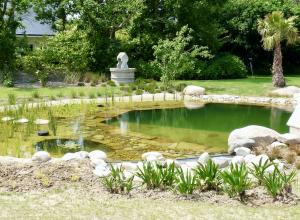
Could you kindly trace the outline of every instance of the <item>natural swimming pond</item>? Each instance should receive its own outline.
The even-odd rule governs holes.
[[[111,160],[139,160],[142,153],[149,151],[161,151],[166,157],[171,158],[191,157],[206,151],[212,153],[227,153],[227,141],[229,133],[234,129],[253,124],[269,127],[279,132],[284,133],[288,131],[286,124],[292,112],[281,109],[255,106],[224,104],[202,104],[195,103],[185,109],[181,102],[171,104],[161,103],[150,103],[139,108],[147,110],[134,110],[128,111],[128,107],[112,106],[99,108],[95,105],[88,106],[84,105],[59,107],[51,110],[56,117],[57,135],[53,134],[50,125],[35,126],[32,122],[38,118],[47,118],[49,109],[30,111],[22,116],[30,119],[30,123],[25,124],[1,122],[0,139],[0,155],[7,155],[21,157],[30,157],[37,150],[45,150],[55,157],[60,157],[68,152],[74,152],[82,150],[89,151],[97,149],[105,151]],[[50,130],[50,137],[37,137],[37,131]],[[21,116],[11,115],[16,118]]]
[[[281,133],[287,132],[288,128],[286,124],[291,114],[290,112],[283,109],[244,105],[220,104],[207,104],[202,107],[195,109],[180,108],[170,109],[160,109],[133,111],[125,113],[117,117],[107,121],[108,124],[119,127],[122,134],[131,131],[138,132],[153,136],[157,136],[165,138],[172,142],[180,142],[195,143],[203,146],[204,150],[212,152],[227,152],[227,141],[229,133],[233,130],[239,128],[249,125],[259,125],[271,128]]]

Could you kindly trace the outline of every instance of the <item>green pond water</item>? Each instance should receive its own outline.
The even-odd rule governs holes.
[[[126,133],[130,131],[142,133],[147,135],[160,137],[172,142],[180,142],[195,143],[203,146],[204,150],[212,152],[227,152],[227,141],[229,133],[233,130],[239,128],[249,125],[259,125],[271,128],[283,134],[289,130],[286,124],[292,112],[282,109],[265,107],[241,105],[223,104],[207,104],[197,109],[178,108],[172,109],[160,109],[133,111],[125,113],[106,122],[112,126],[116,126],[120,129],[121,133]]]

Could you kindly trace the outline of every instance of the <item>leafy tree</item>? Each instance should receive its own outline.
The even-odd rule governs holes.
[[[27,9],[29,5],[29,0],[0,0],[0,71],[8,71],[14,67],[15,63],[16,36],[16,29],[21,26],[21,22],[22,18],[21,16]]]
[[[196,45],[190,46],[192,39],[192,29],[188,28],[188,26],[185,26],[177,33],[175,38],[171,40],[168,39],[164,40],[160,40],[157,45],[154,46],[154,52],[155,60],[153,61],[153,65],[157,66],[161,74],[161,80],[165,86],[169,86],[174,79],[179,75],[189,72],[198,71],[194,69],[199,58],[210,58],[211,56],[209,52],[207,47],[200,46]]]
[[[285,40],[287,44],[295,44],[298,40],[298,31],[295,25],[295,19],[298,17],[293,16],[285,19],[283,13],[279,11],[275,11],[270,14],[266,15],[266,16],[263,20],[261,19],[258,20],[258,30],[261,35],[264,49],[269,50],[274,50],[274,57],[272,70],[273,78],[273,85],[276,87],[283,87],[286,85],[283,74],[282,61],[281,42]]]

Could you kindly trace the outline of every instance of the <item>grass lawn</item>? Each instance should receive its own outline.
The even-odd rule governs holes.
[[[273,89],[271,77],[257,77],[253,78],[240,79],[226,80],[202,80],[180,81],[175,81],[178,83],[183,82],[187,84],[191,84],[204,87],[206,88],[208,94],[227,94],[236,95],[259,96],[268,96],[270,91]],[[38,93],[42,97],[48,97],[52,96],[57,97],[61,96],[64,97],[72,97],[72,93],[81,94],[81,96],[89,96],[92,94],[96,96],[100,94],[104,94],[106,91],[110,92],[110,89],[107,90],[103,87],[92,87],[87,86],[83,87],[64,87],[30,88],[8,88],[0,87],[0,99],[6,99],[8,96],[8,94],[14,94],[18,98],[32,98],[34,93]],[[294,76],[292,77],[286,77],[287,83],[289,85],[294,85],[300,87],[300,76]],[[119,90],[116,86],[114,89],[114,93],[118,93]]]
[[[207,94],[227,94],[234,95],[257,96],[268,96],[270,91],[274,89],[272,85],[272,81],[271,77],[257,77],[253,78],[240,79],[222,80],[218,80],[184,81],[179,81],[187,84],[191,84],[204,87],[207,89]],[[286,77],[287,85],[292,85],[300,87],[300,76],[295,76],[291,77]]]
[[[164,220],[173,219],[213,219],[232,220],[236,219],[240,220],[247,219],[263,220],[268,219],[278,219],[298,220],[300,217],[300,205],[292,206],[269,205],[258,207],[252,207],[241,204],[231,205],[233,204],[212,204],[204,202],[188,201],[165,200],[145,198],[128,198],[125,196],[97,196],[87,195],[75,189],[67,189],[63,191],[56,191],[40,193],[32,193],[28,194],[20,193],[0,193],[0,208],[1,206],[0,219],[4,220],[9,219],[75,219],[139,219],[153,220],[160,219]]]

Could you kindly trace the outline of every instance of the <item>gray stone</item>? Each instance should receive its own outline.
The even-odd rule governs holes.
[[[204,95],[205,93],[205,88],[197,86],[192,85],[188,85],[190,86],[185,87],[183,91],[184,96],[185,95],[196,96]]]
[[[265,147],[271,144],[275,141],[277,140],[280,135],[279,133],[269,128],[264,127],[255,125],[251,125],[246,127],[238,129],[237,129],[231,132],[228,139],[228,143],[229,147],[228,152],[231,153],[239,146],[239,140],[244,139],[250,139],[254,140],[254,144],[253,147],[258,147],[256,146]]]
[[[203,153],[203,155],[202,153],[198,159],[198,163],[202,164],[206,164],[211,158],[209,154],[206,152]]]
[[[49,153],[45,151],[39,151],[35,153],[32,158],[32,161],[42,162],[46,162],[52,159],[51,158],[51,157]]]
[[[105,152],[98,150],[94,150],[96,151],[93,151],[89,153],[89,157],[91,160],[96,159],[101,159],[106,160],[107,158],[107,156]]]
[[[240,148],[235,148],[234,151],[235,152],[237,156],[245,156],[251,153],[251,150],[249,148],[243,147],[238,147]]]
[[[236,148],[247,148],[252,149],[255,144],[255,141],[253,139],[245,138],[243,139],[236,139],[233,141],[232,139],[228,144],[229,146],[228,153],[232,154]]]
[[[232,164],[241,164],[245,162],[244,157],[242,156],[234,156],[230,162]]]
[[[291,145],[296,144],[300,144],[300,135],[299,135],[288,133],[284,134],[283,134],[279,136],[278,141],[279,141],[285,144]]]

